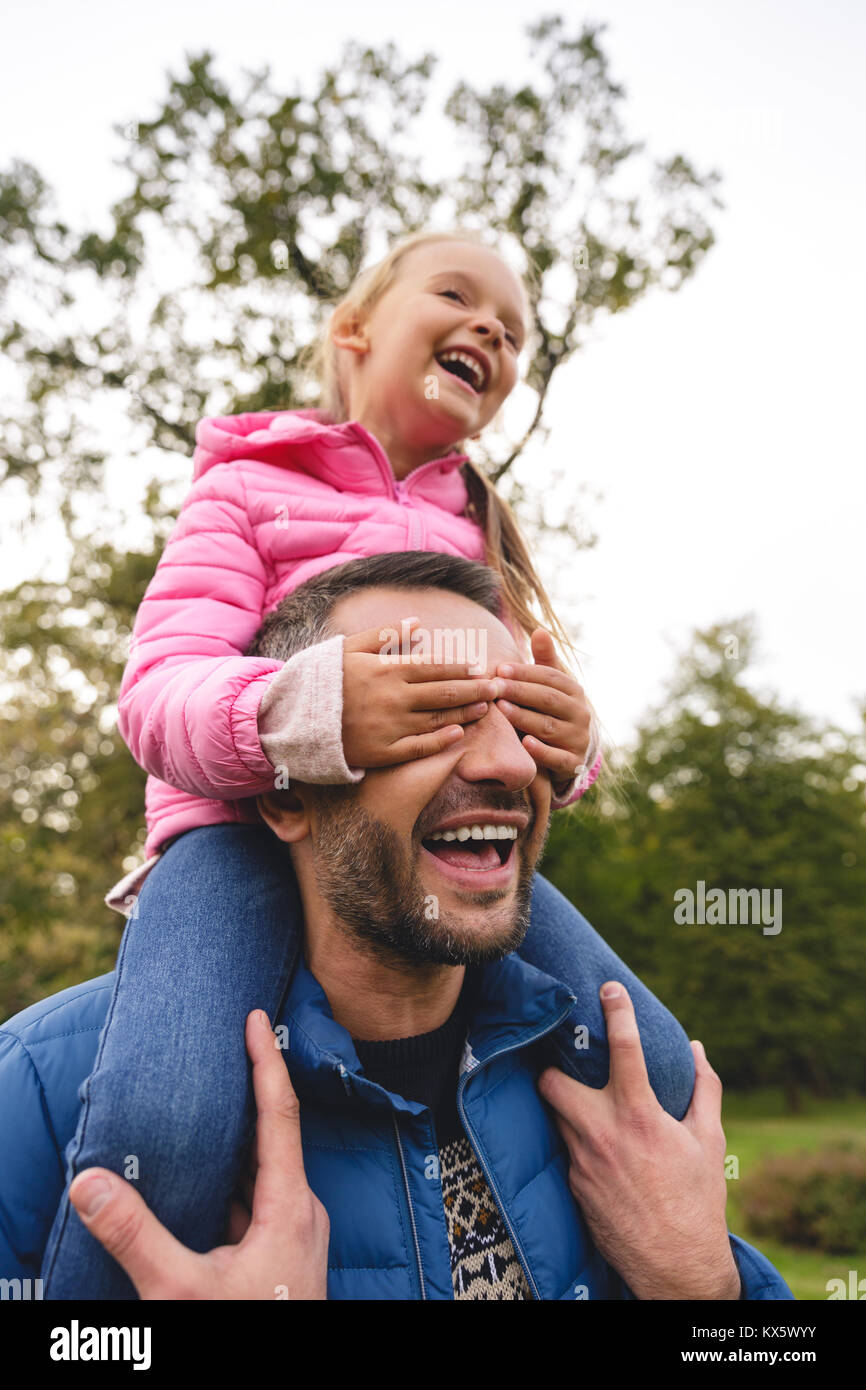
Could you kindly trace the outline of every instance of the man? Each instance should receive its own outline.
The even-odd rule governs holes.
[[[500,1299],[790,1299],[785,1282],[761,1253],[726,1231],[720,1082],[695,1042],[695,1090],[682,1122],[661,1107],[650,1083],[630,994],[610,980],[602,991],[611,1076],[603,1090],[585,1086],[547,1065],[543,1048],[576,1003],[571,991],[514,955],[526,932],[532,877],[547,834],[552,787],[495,701],[457,745],[417,761],[373,770],[350,788],[296,784],[259,799],[261,816],[291,856],[304,912],[304,946],[274,1038],[262,1015],[250,1014],[246,1029],[258,1108],[257,1171],[231,1210],[227,1245],[204,1255],[184,1249],[151,1215],[133,1184],[101,1169],[78,1175],[70,1197],[89,1230],[124,1267],[142,1298]],[[75,1092],[90,1069],[87,1051],[68,1044],[101,1023],[108,990],[94,981],[29,1010],[6,1026],[0,1050],[0,1128],[12,1121],[29,1140],[0,1167],[0,1223],[7,1234],[0,1275],[21,1277],[39,1270],[42,1244],[62,1186],[62,1152],[76,1125]],[[279,659],[335,633],[350,635],[381,627],[406,600],[424,628],[482,633],[488,672],[519,657],[514,639],[498,617],[498,592],[492,572],[454,556],[392,555],[357,561],[302,585],[267,622],[256,650]]]

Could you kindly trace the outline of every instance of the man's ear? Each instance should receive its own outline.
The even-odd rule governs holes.
[[[331,340],[337,348],[344,348],[362,354],[368,353],[370,345],[363,321],[360,316],[357,309],[347,306],[342,309],[337,309],[332,317],[329,330]]]
[[[299,843],[310,834],[310,819],[306,802],[297,790],[289,788],[284,790],[276,790],[259,796],[256,800],[260,815],[275,835],[285,843]]]

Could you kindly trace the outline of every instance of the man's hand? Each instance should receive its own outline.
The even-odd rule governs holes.
[[[246,1044],[253,1066],[253,1081],[258,1114],[256,1134],[256,1171],[249,1212],[238,1201],[233,1205],[229,1226],[229,1239],[239,1242],[216,1248],[204,1255],[191,1252],[161,1225],[132,1185],[108,1170],[92,1168],[77,1176],[70,1188],[70,1198],[84,1224],[126,1271],[143,1300],[207,1300],[326,1299],[329,1223],[327,1212],[308,1185],[303,1162],[299,1108],[285,1062],[264,1012],[254,1011],[247,1019]]]
[[[661,1107],[650,1085],[632,1002],[624,986],[610,982],[601,989],[610,1053],[609,1084],[601,1091],[582,1084],[552,1067],[539,1077],[539,1092],[557,1113],[557,1123],[570,1154],[569,1183],[599,1249],[639,1299],[739,1299],[741,1282],[726,1230],[725,1138],[721,1123],[722,1083],[708,1062],[701,1043],[692,1041],[696,1078],[691,1105],[683,1121],[676,1121]]]

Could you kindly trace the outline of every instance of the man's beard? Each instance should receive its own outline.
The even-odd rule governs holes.
[[[540,851],[530,861],[515,841],[513,852],[518,855],[518,878],[508,921],[500,929],[476,932],[439,910],[438,900],[427,891],[398,834],[360,807],[351,788],[321,787],[317,789],[319,827],[314,837],[314,858],[317,887],[341,926],[369,953],[390,966],[475,965],[502,958],[521,945],[528,930],[532,879]],[[505,791],[485,790],[484,810],[528,810],[528,798]],[[467,902],[477,907],[479,922],[489,915],[504,896],[502,889],[487,889],[467,896]]]

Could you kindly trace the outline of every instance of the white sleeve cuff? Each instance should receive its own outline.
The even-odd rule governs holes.
[[[365,770],[347,767],[342,742],[343,681],[343,634],[296,653],[273,678],[258,708],[258,728],[262,749],[274,768],[288,778],[315,784],[355,783],[363,778]]]

